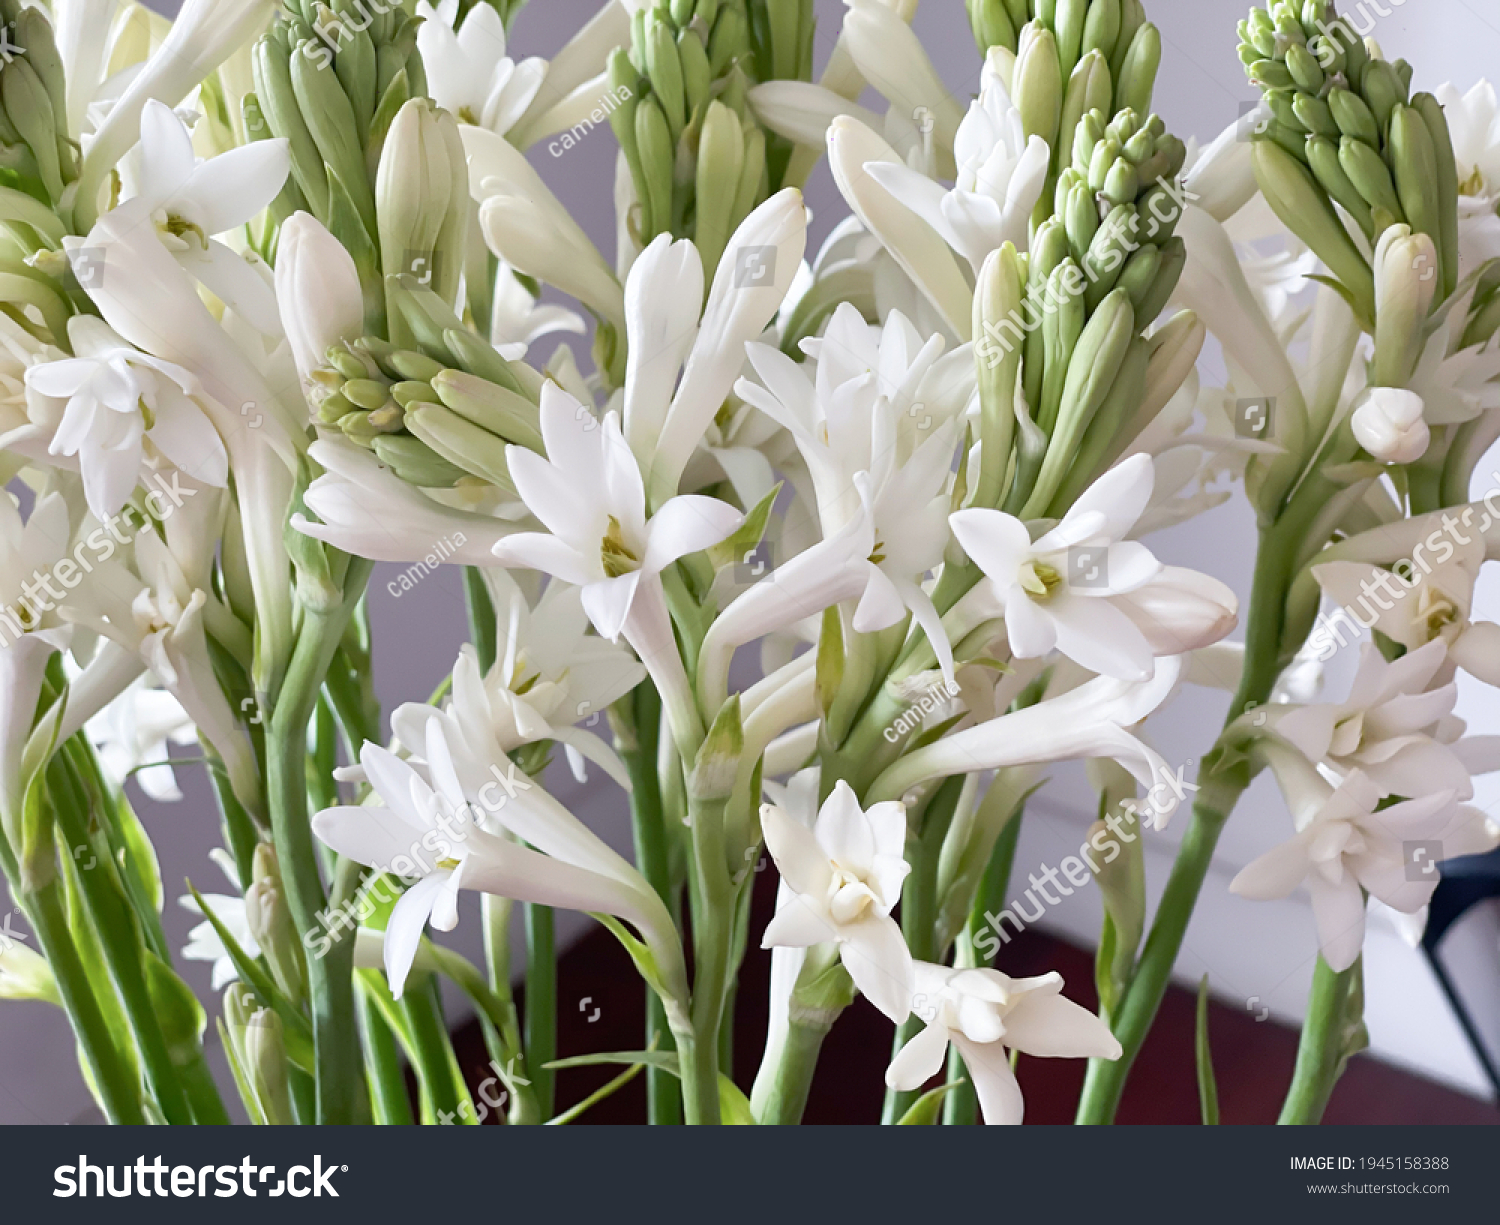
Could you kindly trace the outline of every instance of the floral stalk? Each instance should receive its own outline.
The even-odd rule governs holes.
[[[1361,961],[1338,973],[1319,955],[1315,969],[1307,1016],[1303,1027],[1293,1079],[1278,1120],[1280,1124],[1318,1124],[1349,1058],[1369,1044],[1363,1021],[1363,969]]]
[[[303,941],[316,941],[323,933],[317,916],[327,903],[307,809],[306,778],[306,733],[316,708],[319,692],[371,567],[360,559],[350,559],[343,604],[328,612],[305,608],[302,627],[267,729],[267,786],[272,828],[292,916]],[[319,1122],[355,1122],[360,1100],[359,1055],[352,975],[354,951],[352,933],[340,932],[323,956],[308,961],[317,1067],[317,1118]]]

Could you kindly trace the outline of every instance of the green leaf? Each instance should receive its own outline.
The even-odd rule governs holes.
[[[934,1125],[938,1123],[943,1098],[951,1091],[966,1083],[962,1078],[942,1085],[923,1094],[906,1112],[898,1122],[898,1125]]]
[[[779,482],[747,514],[739,527],[723,541],[706,551],[716,571],[738,562],[756,549],[763,539],[773,505],[783,485]]]
[[[1197,996],[1195,1036],[1195,1049],[1202,1122],[1206,1125],[1216,1125],[1220,1123],[1217,1089],[1212,1063],[1208,1029],[1208,977],[1206,973],[1201,980]]]
[[[677,1054],[673,1052],[645,1051],[596,1053],[551,1061],[544,1065],[548,1069],[559,1070],[568,1068],[609,1064],[643,1065],[661,1070],[680,1079],[680,1066]],[[721,1120],[724,1125],[755,1125],[755,1120],[747,1098],[729,1078],[719,1073],[719,1095]]]
[[[202,913],[220,939],[240,978],[264,1004],[272,1008],[284,1026],[284,1038],[289,1060],[310,1074],[315,1067],[311,1028],[305,1016],[288,1001],[275,985],[268,971],[247,954],[189,881],[187,887]]]

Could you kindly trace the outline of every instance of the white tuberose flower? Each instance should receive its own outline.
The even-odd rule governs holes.
[[[1103,1020],[1061,995],[1064,980],[1056,973],[1018,980],[988,968],[955,969],[919,961],[915,963],[913,1010],[927,1025],[900,1050],[886,1071],[886,1084],[901,1091],[914,1090],[940,1071],[950,1041],[959,1050],[976,1092],[986,1125],[1021,1124],[1025,1104],[1009,1060],[1011,1049],[1034,1056],[1118,1059],[1123,1049]]]
[[[889,1018],[900,1023],[909,1014],[912,988],[912,961],[899,926],[890,914],[900,897],[902,882],[911,869],[904,857],[907,824],[904,804],[894,801],[874,804],[865,812],[848,784],[841,780],[821,807],[815,827],[810,831],[775,805],[762,805],[761,820],[768,850],[792,895],[765,928],[762,947],[803,947],[831,941],[838,943],[841,959],[855,985]]]
[[[423,19],[416,36],[433,99],[462,123],[480,126],[503,136],[525,112],[540,89],[547,72],[547,61],[534,56],[519,63],[508,57],[505,27],[499,13],[487,3],[477,4],[458,22],[458,0],[441,0],[435,8],[424,0],[418,0],[417,15]]]
[[[583,782],[583,760],[594,761],[628,791],[630,778],[614,750],[596,733],[574,725],[582,721],[596,722],[609,706],[640,683],[646,672],[628,650],[590,634],[577,587],[558,582],[550,584],[533,611],[507,572],[494,570],[490,579],[499,621],[498,657],[491,671],[481,674],[473,645],[465,644],[453,669],[450,701],[442,712],[429,703],[405,703],[391,714],[393,734],[414,752],[421,752],[429,720],[443,719],[451,741],[465,745],[481,760],[494,760],[527,743],[551,739],[563,744],[576,778]]]
[[[220,487],[227,483],[228,461],[225,448],[209,419],[193,398],[203,393],[198,380],[190,371],[132,348],[103,321],[85,314],[70,318],[67,332],[75,356],[32,366],[26,371],[26,384],[33,393],[65,402],[62,418],[48,450],[54,455],[78,456],[89,510],[102,521],[116,514],[136,487],[147,439],[155,450],[198,481]]]
[[[1009,241],[1019,250],[1026,250],[1029,218],[1045,186],[1052,153],[1041,136],[1025,137],[1020,116],[1001,80],[998,55],[992,51],[984,67],[980,93],[960,125],[955,138],[956,185],[948,191],[916,169],[887,162],[868,162],[864,169],[900,202],[927,221],[971,266],[977,274],[987,255]]]
[[[600,634],[614,642],[626,627],[639,588],[677,559],[720,542],[738,526],[743,516],[730,505],[713,498],[689,495],[670,499],[648,520],[642,476],[612,411],[602,421],[550,380],[543,388],[539,419],[548,458],[514,445],[507,448],[507,459],[517,490],[528,508],[551,534],[517,533],[495,544],[494,553],[503,565],[528,566],[582,587],[583,606]]]
[[[1376,811],[1381,789],[1356,769],[1333,791],[1323,782],[1324,799],[1294,837],[1248,865],[1231,881],[1231,891],[1255,900],[1281,899],[1305,882],[1311,895],[1322,955],[1333,971],[1347,970],[1361,953],[1365,926],[1365,890],[1401,913],[1414,914],[1427,904],[1438,882],[1437,859],[1490,850],[1500,838],[1500,831],[1477,809],[1457,805],[1452,791],[1429,794]],[[1429,853],[1420,860],[1406,849],[1412,843],[1424,843]],[[1309,776],[1303,786],[1314,789],[1318,784]],[[1295,809],[1299,800],[1287,796]]]
[[[1425,543],[1413,550],[1411,572],[1402,577],[1369,562],[1337,560],[1313,567],[1312,573],[1327,597],[1342,610],[1362,609],[1369,621],[1358,619],[1412,651],[1440,638],[1448,644],[1448,658],[1461,668],[1492,685],[1500,686],[1500,624],[1472,620],[1476,579],[1486,555],[1482,536],[1461,545],[1439,538],[1438,543],[1450,550],[1440,562],[1431,560]],[[1313,636],[1322,652],[1331,645],[1332,631],[1320,628]]]
[[[282,325],[300,377],[306,382],[310,372],[326,364],[329,349],[337,343],[355,340],[363,330],[363,299],[356,266],[347,249],[309,213],[299,211],[283,222],[279,230],[274,284]]]
[[[949,519],[960,545],[987,575],[990,590],[975,596],[975,601],[989,596],[1003,613],[1011,649],[1017,658],[1037,658],[1055,649],[1092,671],[1129,681],[1151,676],[1153,656],[1190,651],[1219,640],[1232,628],[1237,601],[1230,589],[1205,575],[1163,566],[1142,543],[1125,540],[1148,506],[1154,482],[1152,458],[1138,453],[1111,470],[1084,492],[1058,525],[1033,542],[1024,522],[997,510],[973,508],[954,513]]]
[[[317,836],[338,853],[392,875],[419,878],[394,906],[386,931],[383,956],[393,994],[399,998],[428,920],[438,930],[451,930],[457,923],[457,891],[467,888],[540,904],[618,916],[636,927],[649,948],[665,989],[675,1000],[687,996],[680,945],[662,900],[639,874],[546,793],[511,766],[506,774],[489,762],[489,781],[471,785],[485,776],[485,763],[450,752],[440,723],[429,722],[421,771],[379,746],[366,742],[360,763],[384,806],[336,807],[319,812],[312,823]],[[535,850],[502,836],[502,827],[534,846]]]
[[[197,158],[185,123],[171,108],[154,99],[146,103],[141,117],[140,158],[134,206],[148,212],[164,245],[192,275],[263,334],[276,335],[280,330],[274,292],[269,284],[240,256],[213,236],[232,231],[260,213],[278,194],[291,166],[285,138],[255,141],[207,160]]]
[[[143,792],[157,802],[174,802],[183,799],[169,757],[168,744],[183,745],[193,743],[197,737],[191,718],[171,693],[155,687],[143,676],[86,723],[87,733],[98,749],[101,768],[120,787],[132,775]]]
[[[1457,685],[1451,682],[1429,689],[1447,658],[1446,644],[1436,639],[1388,663],[1373,643],[1365,642],[1348,700],[1341,705],[1321,704],[1292,709],[1274,721],[1275,732],[1292,744],[1310,760],[1343,772],[1359,769],[1382,794],[1414,797],[1446,790],[1465,800],[1474,794],[1469,768],[1454,748],[1436,738],[1446,730],[1457,698]]]

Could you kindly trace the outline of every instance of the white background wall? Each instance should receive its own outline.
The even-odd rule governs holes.
[[[1262,778],[1229,824],[1177,967],[1181,978],[1193,981],[1207,971],[1215,993],[1235,1005],[1291,1023],[1300,1018],[1316,948],[1305,899],[1258,905],[1230,897],[1225,886],[1239,867],[1286,836],[1291,824],[1273,786]],[[1208,141],[1255,99],[1236,58],[1235,24],[1248,10],[1243,0],[1148,0],[1148,15],[1162,29],[1164,50],[1155,103],[1172,131]],[[1376,920],[1367,947],[1368,1020],[1375,1052],[1459,1086],[1480,1090],[1481,1075],[1421,958]],[[398,598],[386,585],[396,568],[381,567],[371,588],[380,692],[387,709],[403,700],[424,700],[448,669],[465,631],[459,574],[445,571]],[[1491,0],[1363,0],[1385,52],[1414,62],[1418,89],[1450,80],[1464,88],[1500,63],[1500,7]],[[86,1118],[91,1105],[77,1073],[71,1036],[61,1014],[45,1005],[0,1004],[0,1123],[67,1122]],[[169,895],[189,876],[201,890],[222,887],[206,855],[218,842],[212,797],[197,770],[182,770],[186,799],[171,807],[142,802],[141,813],[159,849]],[[1092,800],[1079,771],[1062,771],[1029,808],[1013,880],[1023,890],[1027,875],[1076,852],[1090,820]],[[1213,573],[1244,593],[1255,536],[1245,507],[1232,504],[1151,541],[1165,559]],[[536,150],[533,161],[606,252],[612,249],[612,137],[601,131],[558,159]],[[954,95],[966,99],[978,88],[979,65],[960,0],[925,0],[914,23]],[[1190,690],[1153,725],[1153,738],[1170,763],[1189,765],[1209,746],[1226,704],[1223,695]],[[550,55],[597,6],[598,0],[533,0],[516,21],[512,53]],[[603,785],[581,788],[554,770],[557,794],[622,849],[629,846],[628,820],[619,793]],[[1081,943],[1093,943],[1101,914],[1096,894],[1089,888],[1050,910],[1043,925]],[[823,168],[807,190],[818,235],[844,214]],[[1500,708],[1489,693],[1466,693],[1462,712],[1478,731],[1500,732]],[[1147,852],[1150,882],[1159,891],[1186,814]],[[839,0],[819,0],[818,63],[827,57],[842,9]],[[1480,593],[1475,615],[1500,620],[1500,592],[1492,579]],[[458,942],[477,956],[476,907],[470,898]],[[169,904],[168,935],[179,943],[192,921]],[[207,974],[190,965],[188,980],[208,999]],[[1492,808],[1500,801],[1500,789],[1482,785],[1479,800]],[[575,916],[561,916],[563,938],[582,927]],[[0,891],[0,917],[10,908]]]

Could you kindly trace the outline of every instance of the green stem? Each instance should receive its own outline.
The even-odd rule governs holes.
[[[1149,1030],[1170,981],[1170,976],[1225,822],[1252,778],[1246,762],[1225,765],[1222,747],[1217,746],[1203,760],[1199,773],[1200,792],[1140,958],[1114,1017],[1113,1029],[1124,1050],[1118,1061],[1091,1060],[1077,1114],[1078,1123],[1105,1123],[1113,1121],[1131,1066]],[[1251,707],[1266,703],[1282,666],[1285,611],[1292,566],[1303,545],[1304,530],[1331,492],[1328,482],[1309,479],[1277,522],[1262,531],[1248,616],[1243,674],[1226,719],[1227,725]]]
[[[99,936],[108,971],[118,993],[153,1096],[168,1124],[187,1124],[193,1115],[147,985],[141,929],[123,894],[112,856],[89,837],[90,818],[98,819],[87,791],[73,771],[69,754],[60,751],[47,767],[49,790],[59,802],[52,805],[63,841],[76,854],[87,851],[89,858],[76,866],[75,878],[86,909]]]
[[[267,793],[274,839],[290,911],[299,933],[309,942],[324,934],[317,918],[326,901],[307,805],[306,779],[307,735],[322,686],[370,569],[370,563],[350,558],[345,600],[339,608],[325,612],[305,607],[300,631],[272,712],[266,740]],[[324,956],[307,959],[316,1063],[318,1123],[354,1123],[361,1113],[363,1088],[353,983],[353,932],[345,929],[336,934]]]
[[[1365,1045],[1363,1030],[1362,967],[1360,959],[1344,972],[1334,972],[1319,954],[1316,966],[1292,1082],[1277,1123],[1285,1125],[1319,1124],[1350,1055]]]
[[[632,783],[630,800],[636,865],[670,910],[675,910],[667,833],[657,764],[661,716],[661,698],[648,678],[620,703],[633,736],[632,742],[621,746],[620,753]],[[646,1077],[649,1122],[660,1126],[682,1123],[682,1092],[678,1080],[662,1068],[647,1068]],[[669,1029],[664,1005],[655,991],[646,990],[645,1046],[649,1047],[653,1040],[665,1041]]]
[[[737,894],[726,869],[723,836],[726,799],[691,798],[690,803],[690,826],[692,833],[692,870],[689,877],[693,936],[692,1039],[684,1052],[682,1035],[678,1035],[686,1123],[717,1125],[720,1121],[718,1081],[719,1071],[719,1038],[731,971]]]
[[[436,977],[429,976],[424,980],[409,983],[400,1003],[411,1044],[410,1051],[420,1086],[432,1115],[428,1121],[443,1124],[477,1124],[478,1116],[464,1083],[441,1010]]]
[[[524,1047],[529,1074],[533,1082],[531,1087],[541,1118],[549,1118],[555,1113],[555,1072],[545,1065],[557,1059],[557,978],[554,913],[550,907],[527,903],[524,907],[527,950],[524,1008]]]
[[[14,891],[16,878],[9,861],[5,865],[14,892],[37,936],[91,1075],[100,1103],[110,1121],[117,1124],[146,1124],[139,1082],[127,1060],[122,1056],[74,946],[58,881],[27,892]]]
[[[200,1125],[229,1125],[231,1121],[204,1057],[201,1053],[181,1068],[181,1079],[191,1107],[193,1122]]]
[[[395,1037],[380,1010],[365,990],[359,990],[358,995],[359,1017],[374,1121],[378,1124],[412,1124],[413,1116]]]
[[[766,1125],[794,1125],[800,1123],[805,1110],[823,1041],[831,1028],[831,1020],[798,1019],[794,1017],[789,1023],[776,1051],[767,1053],[773,1073],[767,1080],[764,1091],[756,1094],[754,1103],[757,1120]]]
[[[919,832],[908,834],[907,851],[912,868],[904,883],[901,905],[902,930],[913,959],[930,962],[937,960],[936,931],[938,863],[943,839],[952,820],[965,780],[962,775],[945,779],[922,814]],[[886,1124],[896,1124],[920,1096],[920,1090],[902,1091],[887,1088],[882,1121]],[[892,1050],[893,1056],[924,1027],[925,1019],[915,1010],[897,1027]]]
[[[466,567],[464,571],[464,589],[470,639],[475,647],[481,672],[488,672],[493,665],[497,655],[498,628],[495,611],[481,570],[475,567]]]

